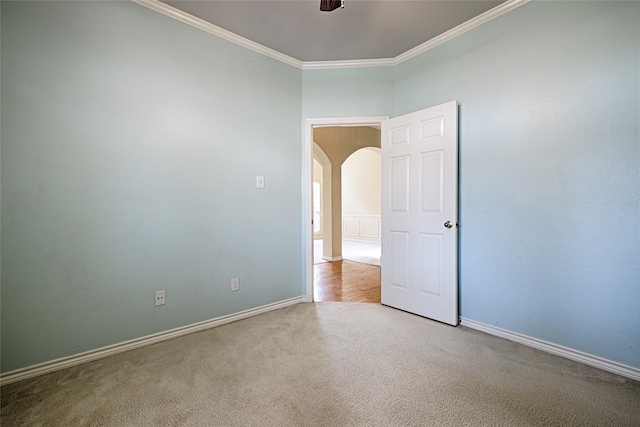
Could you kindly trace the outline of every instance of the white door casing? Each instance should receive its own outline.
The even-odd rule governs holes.
[[[382,249],[381,264],[382,304],[410,312],[456,326],[458,322],[457,243],[458,157],[458,126],[457,101],[451,102],[387,120],[382,122]]]

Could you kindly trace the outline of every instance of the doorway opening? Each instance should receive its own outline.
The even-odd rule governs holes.
[[[380,224],[381,192],[381,156],[380,149],[376,147],[359,148],[341,164],[341,200],[342,212],[340,224],[342,229],[341,252],[342,260],[330,261],[323,256],[324,246],[322,220],[324,216],[323,199],[330,198],[330,192],[323,184],[323,166],[314,156],[313,185],[314,251],[314,301],[323,302],[352,302],[381,303],[380,261],[381,247],[380,240],[381,228]],[[375,144],[379,143],[378,139],[379,135],[375,134]]]
[[[379,181],[380,166],[379,161],[380,123],[388,117],[307,119],[305,125],[305,159],[306,193],[304,199],[306,258],[306,302],[327,300],[380,302],[380,267],[374,264],[379,264],[379,243],[380,237],[379,202],[380,192],[378,183],[377,196],[371,197],[375,189],[367,188],[366,179],[362,179],[363,160],[379,158],[373,167],[379,175],[367,178]],[[343,174],[351,187],[365,186],[364,199],[349,194],[350,189],[343,190]],[[372,300],[371,291],[366,288],[372,284],[377,285],[376,295]],[[378,205],[377,212],[367,211],[366,203]],[[314,289],[314,280],[321,281],[322,289]],[[350,169],[355,163],[355,170],[343,169],[345,162]],[[370,143],[373,134],[375,142]]]
[[[380,266],[381,244],[381,153],[379,147],[366,147],[359,149],[350,155],[341,165],[341,200],[342,212],[340,220],[342,232],[341,240],[342,244],[342,259],[371,265]],[[316,144],[314,148],[312,194],[313,228],[313,243],[314,265],[337,260],[324,250],[324,236],[325,228],[331,228],[331,221],[325,221],[325,210],[331,215],[331,207],[327,200],[337,201],[331,197],[331,176],[328,172],[332,166],[331,161]]]
[[[379,147],[365,147],[357,150],[348,157],[342,165],[342,253],[343,259],[373,265],[380,266],[381,244],[381,151]]]

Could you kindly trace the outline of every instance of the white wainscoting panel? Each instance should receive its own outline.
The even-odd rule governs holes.
[[[381,226],[381,219],[380,215],[345,215],[343,217],[343,238],[347,240],[375,242],[380,242]]]
[[[366,238],[374,239],[379,241],[380,237],[380,219],[373,220],[365,219],[360,222],[361,226],[361,237]]]
[[[356,219],[343,218],[343,236],[355,239],[359,238],[361,234],[360,227],[360,221]]]

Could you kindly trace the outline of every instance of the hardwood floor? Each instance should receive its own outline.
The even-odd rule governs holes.
[[[344,260],[318,264],[314,265],[314,301],[321,302],[362,302],[381,303],[380,267],[372,265]]]

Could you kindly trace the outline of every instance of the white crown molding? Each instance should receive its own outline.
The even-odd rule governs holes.
[[[553,354],[616,374],[638,381],[640,381],[640,368],[633,367],[566,347],[528,336],[507,330],[491,325],[461,317],[459,323],[463,326],[505,339]]]
[[[130,0],[136,3],[209,33],[259,53],[300,69],[302,68],[303,62],[294,58],[240,36],[194,16],[173,7],[158,0]]]
[[[396,63],[394,58],[387,58],[385,59],[350,60],[334,61],[309,61],[303,62],[302,69],[305,70],[332,69],[357,68],[372,67],[377,67],[394,66]]]
[[[420,45],[394,58],[341,61],[309,61],[303,62],[302,70],[331,69],[394,66],[404,62],[440,45],[461,35],[526,3],[531,0],[508,0],[503,3],[472,19],[463,23],[440,35],[435,37]]]
[[[508,0],[503,3],[472,19],[463,23],[440,35],[396,57],[394,60],[395,65],[402,63],[442,44],[471,30],[516,8],[528,2],[530,0]]]
[[[301,61],[238,35],[157,0],[130,0],[136,3],[192,26],[254,51],[300,69],[306,70],[337,69],[395,66],[425,52],[524,4],[531,0],[508,0],[484,13],[394,58],[355,60],[323,61]]]
[[[192,324],[120,343],[85,352],[0,374],[0,386],[57,371],[125,352],[171,339],[219,326],[303,302],[304,297],[295,297],[289,299],[224,316]]]

